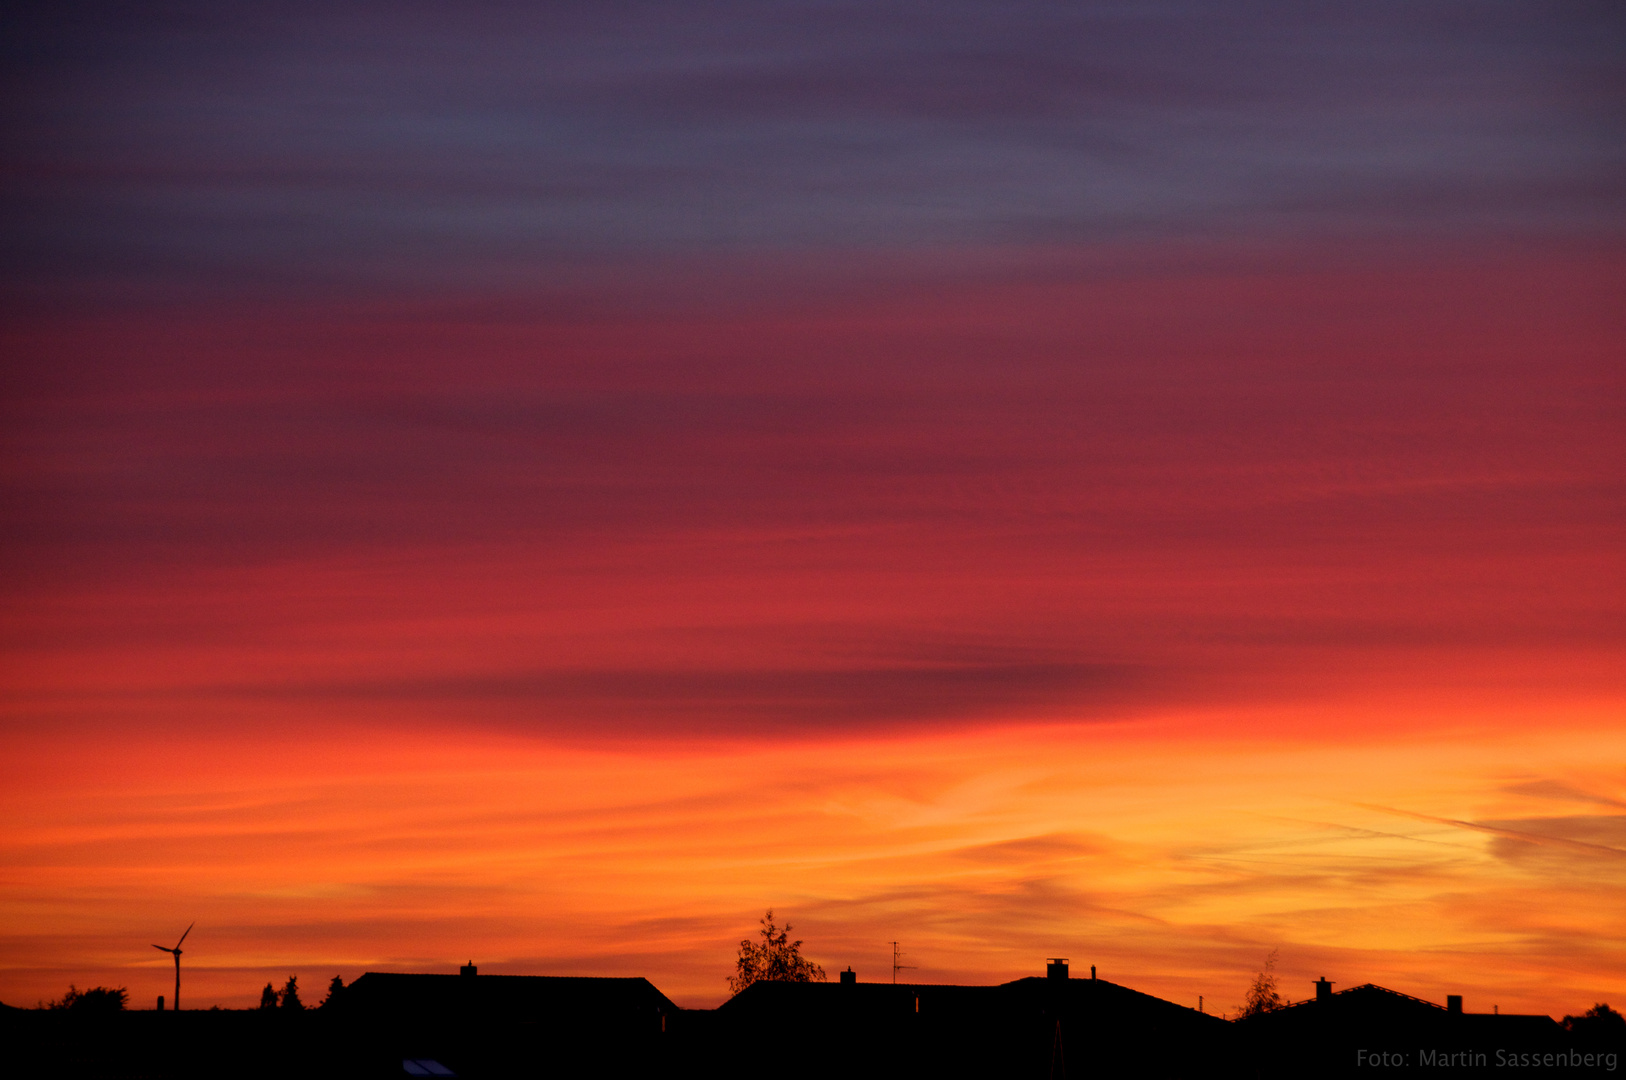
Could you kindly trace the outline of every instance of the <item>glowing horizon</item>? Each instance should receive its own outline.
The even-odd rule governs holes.
[[[1564,1012],[1619,979],[1619,947],[1583,931],[1612,922],[1622,868],[1579,823],[1616,778],[1591,758],[1622,751],[1613,701],[1553,718],[1543,734],[1478,746],[1489,711],[1424,722],[1397,747],[1393,734],[1303,740],[1227,732],[1237,718],[1202,715],[1128,725],[1026,727],[952,736],[600,750],[505,736],[421,736],[306,738],[311,769],[273,741],[205,739],[188,747],[190,783],[172,775],[177,747],[110,747],[97,787],[125,810],[41,812],[83,792],[52,774],[12,791],[7,815],[27,826],[7,847],[9,864],[35,869],[29,889],[10,888],[7,905],[36,929],[10,938],[14,982],[78,973],[130,987],[138,1003],[166,988],[169,969],[121,943],[190,910],[201,922],[185,964],[189,1005],[253,1006],[260,984],[298,974],[308,993],[366,970],[444,970],[471,957],[488,973],[643,975],[687,1007],[718,1004],[735,944],[766,906],[792,921],[813,960],[878,980],[889,976],[888,939],[904,941],[912,981],[993,982],[1035,973],[1045,955],[1070,955],[1116,981],[1190,1005],[1200,993],[1216,1013],[1238,1005],[1251,970],[1275,949],[1284,991],[1299,999],[1322,974],[1346,986],[1370,980],[1429,997],[1465,993],[1470,1010]],[[1591,754],[1554,753],[1554,741],[1586,740]],[[1260,727],[1292,722],[1292,709],[1253,719]],[[72,857],[43,867],[39,852]]]

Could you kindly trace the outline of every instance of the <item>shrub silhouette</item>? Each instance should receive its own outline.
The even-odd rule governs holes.
[[[336,974],[331,981],[325,997],[318,1007],[326,1007],[334,1003],[343,992],[345,988],[342,978]]]
[[[269,1010],[277,1008],[278,1002],[278,995],[272,984],[268,982],[262,991],[259,1009],[264,1010]]]
[[[126,988],[93,987],[80,991],[71,983],[69,989],[59,1001],[55,1001],[45,1004],[47,1009],[66,1009],[78,1014],[102,1014],[125,1010],[127,1006],[128,994]]]
[[[281,1009],[289,1011],[303,1011],[305,1007],[299,996],[297,985],[297,976],[291,975],[278,995]]]
[[[802,942],[788,940],[792,926],[788,923],[781,929],[775,925],[773,912],[770,908],[761,920],[760,945],[746,938],[740,942],[735,974],[727,979],[731,991],[737,994],[758,981],[798,982],[825,981],[826,977],[822,967],[802,957],[800,950]]]

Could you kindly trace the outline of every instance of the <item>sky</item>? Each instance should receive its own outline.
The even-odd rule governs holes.
[[[168,946],[188,924],[183,1005],[244,1007],[296,974],[307,995],[367,970],[643,975],[684,1006],[721,1002],[737,944],[771,907],[817,963],[870,978],[934,982],[991,982],[1036,974],[1051,955],[1180,1003],[1231,1011],[1268,958],[1294,1000],[1318,977],[1555,1016],[1626,998],[1626,484],[1626,84],[1626,15],[1608,3],[1414,3],[911,3],[54,5],[0,15],[0,389],[0,1001],[27,1006],[85,985],[125,985],[138,1008],[173,990]]]

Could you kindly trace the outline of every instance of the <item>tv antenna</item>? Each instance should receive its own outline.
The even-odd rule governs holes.
[[[180,968],[180,960],[182,953],[181,945],[194,926],[195,922],[182,934],[175,947],[171,948],[155,944],[153,947],[172,954],[174,959],[175,967],[175,988],[172,1009],[179,1010]]]
[[[900,970],[911,970],[917,967],[914,965],[904,965],[900,961],[903,954],[900,949],[900,943],[897,941],[891,941],[893,955],[892,956],[892,980],[895,985],[897,981],[897,975]]]

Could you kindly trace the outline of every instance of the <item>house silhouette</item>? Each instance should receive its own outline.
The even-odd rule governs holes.
[[[1370,983],[1334,993],[1325,979],[1318,981],[1316,997],[1279,1010],[1243,1018],[1236,1025],[1238,1059],[1247,1062],[1260,1077],[1330,1076],[1449,1071],[1452,1076],[1508,1075],[1510,1054],[1552,1053],[1569,1045],[1568,1033],[1548,1016],[1463,1012],[1461,996],[1451,995],[1444,1006]]]
[[[1046,975],[986,986],[844,982],[839,983],[755,983],[718,1009],[718,1027],[728,1041],[765,1054],[776,1044],[821,1047],[820,1055],[784,1063],[779,1076],[826,1075],[837,1061],[843,1074],[860,1076],[963,1075],[1048,1077],[1072,1075],[1183,1076],[1224,1059],[1232,1027],[1221,1019],[1105,980],[1067,978],[1066,962],[1051,961]]]
[[[1455,994],[1442,1005],[1368,983],[1338,992],[1323,978],[1314,999],[1233,1022],[1099,978],[1071,979],[1066,961],[1051,960],[1044,975],[993,985],[865,983],[854,973],[832,983],[757,982],[716,1009],[681,1009],[644,978],[480,975],[472,963],[459,974],[366,973],[317,1010],[136,1011],[83,1016],[72,1011],[0,1009],[0,1029],[14,1074],[92,1078],[140,1075],[156,1080],[210,1077],[457,1077],[463,1080],[525,1076],[688,1077],[746,1072],[779,1077],[993,1077],[1040,1080],[1086,1077],[1139,1078],[1313,1078],[1361,1075],[1408,1076],[1446,1071],[1452,1076],[1589,1075],[1616,1071],[1626,1051],[1614,1026],[1571,1032],[1547,1017],[1465,1011]],[[1544,1067],[1503,1067],[1536,1057]]]
[[[347,1026],[351,1049],[349,1060],[359,1073],[399,1073],[401,1061],[426,1059],[440,1062],[461,1076],[534,1074],[540,1066],[584,1071],[585,1075],[637,1075],[655,1066],[671,1042],[663,1042],[680,1010],[646,978],[478,975],[470,964],[458,975],[366,972],[342,991],[331,1019]]]

